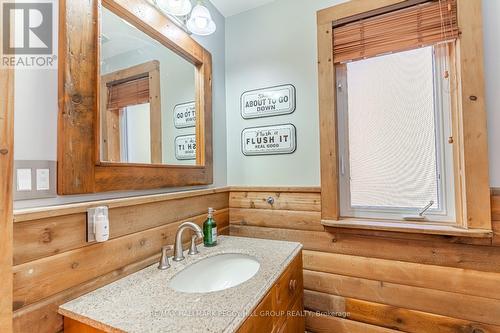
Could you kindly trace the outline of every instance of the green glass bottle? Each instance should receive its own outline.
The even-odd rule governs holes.
[[[203,223],[204,243],[205,247],[212,247],[217,245],[217,226],[215,220],[213,219],[213,215],[214,209],[209,207],[208,211],[208,215],[207,220]]]

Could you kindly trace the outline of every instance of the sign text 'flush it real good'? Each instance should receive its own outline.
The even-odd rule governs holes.
[[[248,128],[243,130],[242,135],[242,153],[247,156],[258,155],[291,154],[296,150],[296,129],[294,125],[290,124],[285,124],[283,125],[278,125],[262,127]]]

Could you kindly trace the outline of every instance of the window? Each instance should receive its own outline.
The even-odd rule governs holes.
[[[101,76],[101,88],[102,92],[100,110],[102,114],[101,121],[101,160],[107,162],[135,163],[140,164],[161,164],[163,160],[162,155],[162,141],[161,102],[160,93],[160,70],[158,60],[151,61],[105,74]]]
[[[388,1],[358,0],[342,3],[317,12],[318,51],[318,73],[321,157],[321,216],[323,225],[338,228],[368,229],[478,237],[492,237],[486,118],[484,95],[481,0],[436,0]],[[423,218],[418,214],[427,208]]]
[[[383,218],[394,219],[415,218],[424,208],[428,208],[425,214],[429,219],[443,221],[454,221],[453,160],[452,146],[448,142],[451,132],[450,86],[445,65],[449,63],[447,45],[443,44],[380,56],[337,65],[337,105],[338,119],[341,216],[350,217]]]
[[[145,104],[140,104],[128,106],[120,110],[120,153],[122,161],[125,161],[131,163],[142,163],[151,164],[151,133],[150,126],[151,122],[150,117],[150,103],[143,103]]]

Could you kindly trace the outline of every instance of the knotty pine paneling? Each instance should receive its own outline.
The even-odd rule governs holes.
[[[500,273],[484,272],[480,271],[448,267],[374,258],[304,250],[303,255],[305,264],[303,268],[310,271],[321,272],[354,277],[360,277],[365,279],[376,280],[412,286],[452,292],[467,295],[478,296],[500,300]]]
[[[277,189],[268,188],[264,190],[246,188],[233,190],[229,196],[230,235],[296,241],[304,245],[304,261],[305,307],[310,310],[305,323],[309,332],[393,332],[400,331],[416,333],[500,333],[500,288],[500,196],[495,195],[491,197],[494,234],[493,239],[473,239],[464,237],[412,234],[394,232],[323,228],[318,213],[321,209],[320,192],[305,192],[288,190],[282,193]],[[348,313],[348,318],[334,317],[335,312]],[[266,202],[269,195],[275,199],[273,205]],[[313,311],[323,312],[330,315],[319,315]]]
[[[48,217],[26,221],[15,221],[14,226],[14,264],[17,265],[86,246],[86,216],[85,211],[66,215]],[[126,206],[111,208],[109,212],[110,220],[110,239],[114,239],[178,221],[207,213],[207,207],[212,207],[217,210],[228,208],[228,193],[214,193],[196,197],[179,198],[157,202],[134,204]],[[16,218],[21,220],[21,214]]]
[[[176,222],[110,240],[106,242],[76,249],[45,258],[14,266],[14,308],[17,309],[23,306],[37,301],[94,278],[153,255],[159,251],[163,245],[174,243],[175,233],[181,222]],[[221,210],[214,218],[219,221],[223,224],[227,219],[227,210]],[[201,226],[206,218],[206,213],[189,219]],[[185,243],[190,239],[190,234],[184,233]]]
[[[453,333],[460,332],[472,332],[476,329],[476,333],[481,331],[483,332],[496,333],[500,332],[500,327],[478,323],[471,323],[470,321],[447,317],[398,307],[339,296],[308,290],[306,290],[304,296],[305,307],[316,312],[328,313],[344,318],[348,317],[352,321],[356,321],[386,328],[390,328],[409,333],[428,332]]]
[[[400,284],[389,283],[382,280],[373,280],[327,273],[304,270],[304,289],[316,291],[379,303],[437,314],[462,319],[496,325],[500,325],[500,317],[496,315],[500,313],[500,302],[496,299],[465,295],[457,293],[445,292],[428,288],[421,288]]]
[[[306,329],[308,332],[335,333],[396,333],[401,332],[391,329],[377,326],[355,321],[353,321],[333,316],[321,315],[308,311],[306,311]]]
[[[230,213],[233,224],[239,224],[245,226],[249,226],[266,227],[288,229],[299,230],[324,231],[324,227],[320,224],[321,212],[311,211],[277,210],[271,209],[259,209],[237,208],[231,208]]]
[[[469,269],[500,273],[500,247],[449,243],[445,241],[440,242],[435,240],[431,241],[406,239],[402,238],[391,238],[375,237],[345,233],[341,231],[329,232],[309,231],[288,229],[246,226],[232,223],[230,227],[230,235],[249,237],[296,241],[301,242],[306,250],[352,255],[373,258],[412,262],[423,264]]]
[[[181,221],[193,220],[201,225],[208,205],[217,209],[216,218],[222,233],[230,231],[232,235],[298,241],[304,243],[305,293],[305,303],[308,310],[326,312],[349,312],[347,319],[308,312],[307,329],[312,332],[392,332],[399,331],[419,333],[500,333],[498,318],[500,259],[500,219],[500,196],[492,196],[493,225],[497,232],[492,240],[442,236],[354,230],[325,229],[320,222],[320,189],[266,188],[247,188],[230,192],[226,189],[194,191],[184,193],[63,206],[41,210],[17,212],[14,225],[14,309],[14,332],[31,332],[54,333],[63,329],[61,316],[56,313],[59,305],[150,265],[158,261],[160,245],[172,243],[175,230]],[[85,244],[85,212],[88,207],[107,203],[110,208],[112,239],[105,244]],[[276,199],[272,205],[267,202],[269,195]]]
[[[229,206],[233,208],[248,208],[281,210],[304,211],[314,211],[321,212],[321,202],[317,193],[310,193],[306,192],[302,193],[286,192],[230,192],[229,199]],[[266,199],[270,197],[275,199],[274,204],[269,204]]]
[[[221,234],[228,234],[228,190],[202,190],[179,193],[63,206],[56,208],[20,211],[15,215],[14,232],[14,293],[13,297],[14,319],[14,331],[20,333],[30,332],[53,333],[60,332],[63,328],[62,317],[56,312],[59,305],[109,283],[153,264],[159,260],[161,245],[173,244],[176,231],[181,222],[189,220],[201,225],[206,218],[208,206],[216,209],[215,217]],[[103,243],[86,244],[86,208],[99,205],[108,205],[110,209],[110,240]],[[184,241],[189,243],[190,237],[186,232]]]

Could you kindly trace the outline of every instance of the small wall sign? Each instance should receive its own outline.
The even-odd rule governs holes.
[[[191,102],[187,103],[179,104],[174,107],[174,126],[177,128],[181,128],[194,127],[196,124],[196,107],[195,102]]]
[[[289,114],[294,112],[296,107],[296,91],[294,86],[289,84],[290,85],[285,85],[249,91],[242,94],[241,99],[241,114],[244,119],[248,119],[280,115]]]
[[[283,125],[279,125],[262,127],[247,128],[242,131],[242,151],[244,155],[249,156],[259,155],[292,154],[296,149],[296,129],[294,125],[290,124]]]
[[[179,136],[175,138],[175,155],[177,160],[196,160],[196,135],[185,135],[183,136]]]

